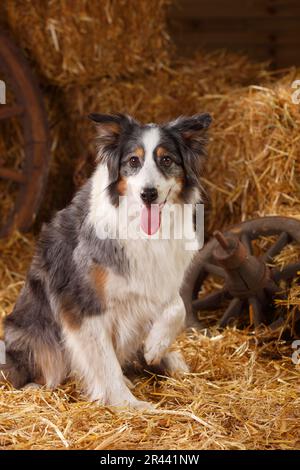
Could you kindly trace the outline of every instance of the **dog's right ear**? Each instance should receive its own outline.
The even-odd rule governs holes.
[[[128,130],[133,126],[135,122],[133,118],[127,115],[119,114],[103,114],[93,113],[88,116],[92,121],[96,123],[97,133],[98,159],[100,159],[108,156],[116,150],[118,146],[122,133]]]
[[[96,141],[97,145],[97,163],[106,163],[109,174],[109,180],[111,184],[117,182],[119,175],[119,170],[121,154],[120,147],[121,136],[125,133],[129,133],[136,122],[134,119],[127,115],[119,114],[113,114],[113,115],[93,113],[89,115],[89,118],[96,123],[97,133]]]

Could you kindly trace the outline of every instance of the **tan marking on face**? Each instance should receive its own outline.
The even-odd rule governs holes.
[[[92,284],[94,287],[100,300],[101,304],[101,306],[105,305],[105,289],[107,281],[108,275],[107,271],[104,267],[96,265],[94,265],[91,270],[90,276],[91,275]]]
[[[82,320],[79,314],[80,313],[75,310],[69,309],[62,309],[60,313],[61,315],[62,320],[65,325],[68,328],[73,331],[79,329],[81,325],[82,321]]]
[[[160,158],[165,157],[163,156],[169,155],[169,152],[162,146],[158,146],[156,150],[157,157]]]
[[[139,158],[139,159],[143,159],[145,154],[144,149],[143,147],[139,146],[132,152],[132,156],[135,156]]]
[[[120,178],[117,184],[117,191],[120,196],[124,196],[126,192],[127,188],[127,181],[124,177],[120,177]]]

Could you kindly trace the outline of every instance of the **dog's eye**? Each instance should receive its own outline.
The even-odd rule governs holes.
[[[161,164],[166,167],[170,167],[171,163],[172,165],[172,160],[169,156],[165,156],[161,158]]]
[[[129,161],[129,163],[132,168],[136,168],[140,166],[140,161],[138,157],[134,156],[132,156]]]

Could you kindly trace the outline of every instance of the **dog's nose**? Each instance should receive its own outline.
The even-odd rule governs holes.
[[[145,204],[146,203],[150,204],[152,203],[156,200],[158,196],[158,192],[156,188],[152,187],[148,188],[144,188],[141,192],[140,194],[141,198]]]

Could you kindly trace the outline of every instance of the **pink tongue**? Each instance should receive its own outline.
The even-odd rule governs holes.
[[[152,235],[158,231],[161,223],[160,212],[159,204],[152,204],[150,207],[146,206],[142,206],[141,216],[141,220],[140,224],[142,229],[146,234],[151,235]]]

